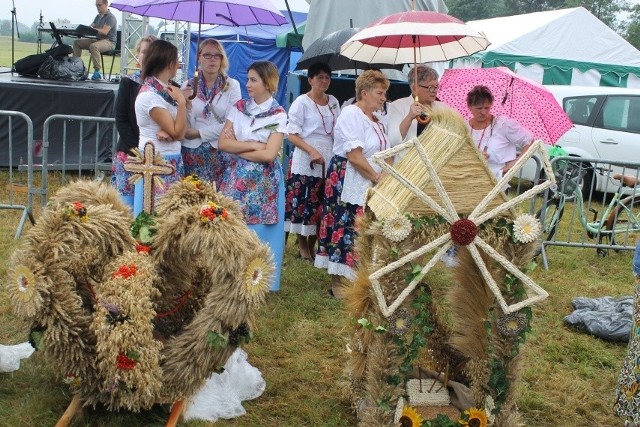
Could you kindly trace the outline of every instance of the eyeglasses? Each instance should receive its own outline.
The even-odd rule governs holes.
[[[95,5],[96,7],[100,7],[104,5],[106,4],[104,3],[98,3],[100,4],[96,3]]]
[[[215,58],[217,60],[221,60],[223,57],[223,55],[218,53],[213,54],[207,53],[203,54],[200,55],[207,60],[210,60]]]
[[[426,86],[418,84],[418,86],[428,90],[429,92],[434,93],[438,91],[439,87],[439,85],[433,85],[435,86],[429,85],[431,86]]]

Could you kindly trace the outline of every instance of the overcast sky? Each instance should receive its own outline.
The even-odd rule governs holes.
[[[90,24],[97,13],[94,0],[0,0],[0,19],[11,19],[11,13],[15,3],[16,15],[19,22],[30,27],[34,23],[40,21],[40,13],[42,13],[44,23],[58,19],[67,19],[74,24]],[[284,0],[272,0],[275,6],[285,9]],[[112,8],[111,10],[120,22],[121,16],[121,12]],[[295,9],[295,5],[303,0],[290,0],[291,9]],[[151,23],[155,25],[160,21],[152,18]]]

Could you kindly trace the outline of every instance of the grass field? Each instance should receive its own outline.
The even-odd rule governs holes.
[[[623,421],[613,415],[612,406],[617,375],[626,351],[626,344],[607,342],[563,326],[563,317],[572,311],[571,300],[578,296],[594,297],[630,295],[632,291],[631,252],[611,253],[606,257],[599,257],[593,249],[548,247],[551,269],[547,272],[539,266],[532,274],[533,279],[550,293],[550,298],[535,307],[531,333],[523,350],[524,364],[522,379],[517,386],[519,393],[518,405],[527,426],[546,427],[623,426]],[[256,339],[245,347],[251,363],[260,369],[268,383],[265,393],[256,400],[245,403],[246,415],[233,420],[222,420],[214,425],[263,427],[290,426],[351,426],[357,423],[346,395],[345,346],[351,329],[341,302],[326,295],[330,279],[324,272],[297,258],[292,238],[285,254],[282,291],[269,295],[267,304],[258,311]],[[20,370],[10,374],[0,374],[0,426],[53,426],[71,400],[58,372],[54,372],[42,354],[36,352],[31,358],[24,361]],[[166,407],[158,406],[139,414],[86,409],[83,418],[75,420],[73,426],[163,426],[169,414]],[[7,295],[0,291],[0,344],[15,344],[26,340],[29,326],[13,316]],[[18,219],[18,212],[0,211],[0,277],[5,278],[8,259],[16,244],[12,239]],[[180,425],[199,427],[207,424],[200,422],[189,422]],[[8,196],[1,186],[0,203]]]

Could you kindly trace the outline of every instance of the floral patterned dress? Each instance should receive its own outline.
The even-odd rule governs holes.
[[[319,248],[314,265],[319,268],[326,268],[329,274],[343,276],[353,281],[355,277],[356,258],[353,249],[357,234],[355,223],[357,216],[362,214],[364,209],[366,193],[373,183],[358,172],[347,159],[347,153],[358,147],[362,148],[365,157],[376,172],[380,172],[380,168],[370,160],[372,155],[389,147],[384,124],[381,120],[371,121],[356,104],[345,107],[338,118],[335,130],[333,157],[327,170],[322,218],[319,233]]]
[[[241,99],[240,85],[238,81],[220,74],[209,90],[201,70],[197,91],[197,95],[191,102],[191,108],[188,114],[189,127],[199,130],[200,137],[190,140],[186,139],[182,141],[182,154],[186,175],[196,174],[201,179],[215,183],[218,188],[222,174],[226,167],[229,160],[227,154],[218,150],[218,141],[227,116],[237,101]],[[193,87],[193,78],[185,82],[183,86]]]
[[[285,231],[295,234],[306,236],[316,235],[316,231],[319,225],[323,199],[323,187],[325,182],[322,165],[316,164],[311,168],[310,157],[303,149],[295,148],[291,160],[287,181],[285,211]],[[289,110],[288,133],[297,135],[323,155],[327,166],[332,156],[334,128],[340,109],[337,99],[331,95],[328,96],[328,104],[324,106],[319,106],[305,93],[294,101]]]
[[[626,357],[623,362],[616,389],[616,400],[614,408],[617,415],[626,417],[625,426],[640,426],[640,239],[637,244],[633,261],[633,270],[635,278],[634,291],[633,323]]]
[[[153,77],[148,77],[142,86],[135,102],[136,118],[140,133],[140,138],[138,148],[142,153],[147,142],[151,142],[154,146],[157,153],[161,154],[166,162],[174,168],[174,172],[170,175],[161,176],[162,184],[154,187],[156,201],[165,193],[170,185],[181,180],[184,175],[184,167],[180,151],[181,146],[179,141],[165,142],[158,140],[157,136],[160,126],[151,118],[150,113],[153,108],[161,108],[167,110],[174,120],[178,114],[177,104],[170,96],[162,83]],[[134,206],[133,213],[135,218],[143,209],[143,180],[139,179],[135,186]]]
[[[271,247],[276,265],[276,270],[271,290],[279,290],[282,260],[284,249],[284,184],[281,167],[278,160],[268,163],[260,163],[247,160],[237,155],[228,154],[229,162],[222,174],[219,191],[239,202],[246,224],[257,233],[261,240]],[[237,101],[226,119],[232,121],[237,141],[258,141],[266,144],[272,132],[286,134],[287,115],[285,111],[272,97],[261,104],[257,104],[251,99]]]

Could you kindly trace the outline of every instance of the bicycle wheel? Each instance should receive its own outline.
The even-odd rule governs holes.
[[[616,234],[624,234],[637,237],[640,233],[640,195],[633,195],[625,198],[619,201],[617,206],[611,213],[604,224],[604,228],[613,232],[612,238],[614,238]],[[635,243],[635,238],[631,241]]]
[[[537,211],[536,216],[537,219],[541,220],[542,224],[543,232],[545,235],[545,241],[552,241],[557,231],[558,225],[562,217],[564,209],[559,208],[560,199],[554,198],[547,201],[547,206]],[[544,220],[542,222],[543,210],[544,208]]]

